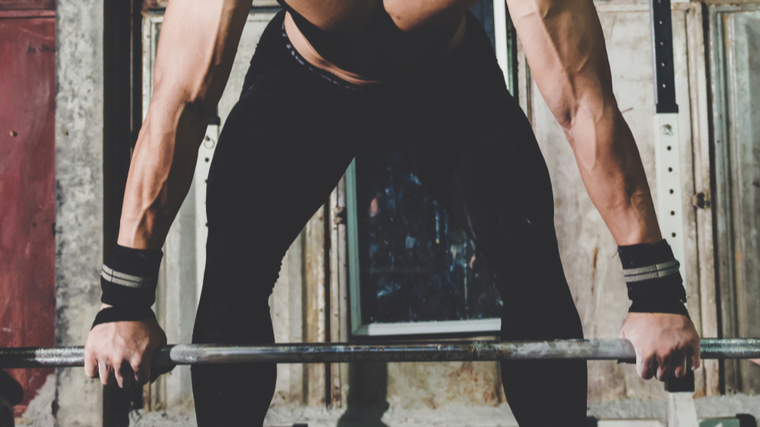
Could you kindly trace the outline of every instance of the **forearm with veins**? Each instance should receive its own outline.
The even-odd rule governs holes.
[[[652,199],[639,153],[632,134],[619,109],[612,90],[612,80],[601,25],[592,0],[508,0],[509,11],[522,44],[536,84],[550,109],[562,127],[569,143],[573,149],[581,177],[591,199],[619,245],[658,242],[661,238]]]

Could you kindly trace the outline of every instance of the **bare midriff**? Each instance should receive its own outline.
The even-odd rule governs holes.
[[[441,41],[443,48],[437,58],[428,57],[421,61],[401,54],[397,57],[389,58],[379,58],[380,61],[385,60],[394,64],[405,64],[401,66],[387,66],[391,71],[381,76],[369,76],[347,70],[342,69],[323,57],[312,45],[299,29],[288,11],[284,22],[286,33],[294,49],[307,61],[315,67],[332,74],[337,77],[350,83],[358,85],[366,85],[379,83],[388,80],[395,80],[414,73],[414,71],[425,67],[431,61],[442,59],[456,49],[464,37],[466,29],[466,20],[463,14],[459,20],[459,24],[452,37]]]

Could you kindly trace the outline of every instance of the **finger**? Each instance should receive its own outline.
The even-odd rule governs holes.
[[[97,378],[97,371],[98,365],[97,360],[93,353],[86,351],[85,354],[85,365],[84,363],[85,374],[90,378]]]
[[[656,372],[656,378],[660,381],[665,381],[669,378],[670,374],[670,365],[661,365],[659,363]]]
[[[114,370],[114,375],[119,388],[123,388],[122,389],[126,387],[125,375],[123,375],[123,362],[116,365],[117,364],[114,365],[119,367],[115,369]]]
[[[637,371],[641,378],[646,380],[652,378],[655,372],[656,365],[656,361],[654,355],[650,354],[651,355],[643,356],[637,355]]]
[[[760,359],[750,359],[751,362],[756,364],[759,365],[760,365]]]
[[[688,368],[688,364],[687,349],[678,348],[673,350],[671,360],[672,376],[676,378],[682,378],[686,373]]]
[[[146,362],[147,358],[135,357],[130,361],[131,368],[134,374],[134,378],[136,383],[142,385],[148,382],[150,375],[150,367],[149,362]]]
[[[687,363],[688,359],[687,354],[681,351],[674,357],[673,362],[675,367],[674,374],[676,378],[681,378],[685,376],[688,371]]]
[[[108,362],[105,360],[99,360],[98,365],[99,379],[103,385],[108,385],[111,381],[110,368]]]
[[[698,340],[697,341],[691,351],[690,350],[691,368],[693,370],[697,370],[701,365],[701,356],[700,358],[701,350],[701,346]]]
[[[658,355],[657,360],[658,367],[657,370],[657,379],[660,381],[665,381],[670,377],[671,373],[671,362],[673,358],[672,353],[668,353],[663,356]]]
[[[122,388],[128,388],[132,385],[133,381],[134,375],[133,371],[130,365],[127,361],[123,361],[121,365],[120,374],[122,377]]]

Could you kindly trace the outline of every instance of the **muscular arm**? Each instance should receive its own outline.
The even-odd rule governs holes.
[[[152,249],[161,247],[171,224],[191,184],[199,146],[228,78],[246,18],[251,6],[251,0],[171,0],[165,14],[155,63],[153,96],[133,154],[126,187],[118,243],[123,246],[141,249]]]
[[[586,189],[618,245],[658,242],[661,238],[651,195],[637,148],[631,132],[620,112],[612,91],[611,76],[601,26],[592,0],[507,0],[511,16],[526,53],[533,77],[547,104],[561,125],[572,148]]]
[[[245,21],[252,2],[248,0],[171,0],[165,14],[155,65],[153,96],[132,157],[125,193],[118,244],[137,249],[156,249],[162,246],[169,228],[189,188],[196,163],[198,148],[228,78]],[[166,336],[154,318],[135,321],[109,321],[100,323],[92,328],[85,346],[85,372],[90,378],[98,375],[104,386],[116,381],[120,387],[128,387],[132,382],[145,383],[150,377],[150,360],[155,349],[166,342]]]
[[[618,109],[612,90],[611,75],[601,27],[592,0],[507,0],[513,22],[524,46],[534,79],[549,107],[563,128],[566,136],[573,149],[582,179],[590,196],[619,246],[657,242],[662,239],[656,217],[651,195],[637,148],[631,132]],[[692,322],[685,316],[675,314],[631,312],[627,315],[618,336],[631,340],[636,351],[638,374],[645,379],[653,377],[663,380],[672,375],[681,377],[687,373],[687,359],[691,360],[692,370],[700,366],[699,338]]]

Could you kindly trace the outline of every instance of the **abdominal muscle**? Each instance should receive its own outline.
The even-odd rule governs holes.
[[[440,50],[440,53],[421,59],[412,55],[404,55],[403,49],[392,49],[393,52],[399,52],[399,54],[388,58],[378,58],[379,61],[385,61],[384,72],[379,75],[364,75],[342,69],[320,55],[298,28],[289,12],[287,11],[284,22],[286,33],[294,49],[307,61],[314,66],[350,83],[358,85],[368,85],[402,78],[407,76],[437,60],[442,59],[454,50],[461,42],[464,36],[466,28],[466,20],[463,14],[460,19],[459,24],[452,37],[447,40],[441,40],[441,45],[435,50]]]

